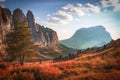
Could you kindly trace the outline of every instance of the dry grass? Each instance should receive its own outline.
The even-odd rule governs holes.
[[[109,51],[103,54],[95,55],[95,57],[92,56],[92,54],[86,54],[82,56],[87,56],[85,57],[80,57],[72,60],[60,62],[50,63],[44,63],[40,64],[39,62],[27,63],[26,63],[22,66],[9,66],[5,69],[0,69],[0,80],[120,80],[120,48],[116,48],[116,49]]]

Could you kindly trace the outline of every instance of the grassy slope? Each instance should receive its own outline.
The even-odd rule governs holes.
[[[26,63],[22,66],[16,67],[15,65],[14,67],[12,66],[7,67],[7,69],[0,69],[0,80],[34,80],[119,80],[120,78],[120,47],[118,47],[114,49],[111,49],[105,52],[100,54],[98,53],[97,55],[93,54],[85,54],[72,60],[65,61],[61,62],[50,63],[48,62],[40,64],[39,62],[30,63]]]
[[[79,58],[75,59],[75,60],[72,66],[71,65],[69,70],[68,68],[68,74],[69,76],[64,79],[67,80],[119,80],[120,78],[120,57],[119,59],[120,55],[120,48],[118,48],[107,52],[103,54],[99,54],[97,57],[97,55],[93,57],[93,56],[90,57],[86,55],[86,57],[81,59],[82,58]]]
[[[77,51],[76,49],[69,48],[63,45],[59,44],[56,45],[51,47],[47,46],[49,47],[39,47],[38,51],[39,51],[40,54],[50,57],[55,58],[60,56],[60,55],[64,56],[69,54],[70,53],[74,54],[78,52]]]

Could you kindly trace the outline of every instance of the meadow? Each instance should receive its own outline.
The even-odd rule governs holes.
[[[120,78],[120,48],[118,47],[116,48],[112,48],[112,49],[101,52],[95,54],[93,53],[89,53],[81,55],[75,58],[70,60],[62,61],[53,62],[48,61],[40,63],[41,62],[29,62],[23,63],[25,64],[21,66],[19,65],[11,65],[11,63],[2,62],[4,63],[1,63],[7,66],[7,67],[0,68],[0,80],[119,80]]]

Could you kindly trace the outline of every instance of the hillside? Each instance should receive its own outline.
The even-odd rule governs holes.
[[[70,53],[71,54],[76,54],[77,53],[77,49],[73,49],[65,46],[61,44],[57,44],[57,45],[50,47],[49,46],[45,47],[39,47],[38,50],[39,53],[37,54],[43,55],[49,57],[46,59],[52,59],[56,58],[60,56],[66,56]]]
[[[33,53],[29,53],[29,55],[27,57],[26,61],[36,61],[41,60],[41,58],[45,60],[46,60],[46,58],[44,55],[43,57],[44,53],[45,52],[40,52],[41,50],[45,50],[49,52],[50,54],[48,55],[52,55],[52,53],[55,55],[60,55],[55,53],[59,53],[54,50],[55,45],[59,44],[58,41],[57,31],[56,33],[55,31],[51,29],[41,25],[37,23],[36,22],[36,21],[32,12],[33,11],[28,10],[27,13],[28,14],[24,14],[23,10],[22,10],[18,8],[12,11],[11,12],[8,8],[4,8],[0,6],[0,58],[5,57],[6,57],[7,54],[10,54],[6,52],[6,47],[7,47],[5,43],[6,35],[8,35],[12,30],[15,25],[14,23],[17,23],[14,21],[17,21],[21,23],[25,23],[27,27],[25,27],[29,29],[29,30],[28,34],[29,32],[31,35],[30,34],[30,38],[34,45],[34,47],[39,46],[39,51],[40,53],[38,53],[37,48]],[[46,49],[47,47],[52,47],[49,49],[50,48]],[[20,34],[19,32],[18,34]],[[45,48],[43,48],[44,46]]]
[[[120,39],[117,40],[112,42],[111,44],[114,44],[114,46],[110,48],[107,48],[98,52],[95,53],[97,54],[91,53],[83,54],[71,60],[64,61],[60,62],[54,62],[49,60],[49,61],[42,62],[26,63],[22,66],[14,66],[5,64],[9,66],[5,69],[1,67],[0,68],[0,79],[3,80],[7,80],[9,79],[14,80],[12,79],[16,80],[20,79],[21,80],[119,80],[120,78],[120,45]]]

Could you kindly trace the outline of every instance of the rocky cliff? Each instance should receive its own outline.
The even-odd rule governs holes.
[[[13,26],[17,23],[15,22],[24,23],[28,24],[25,16],[21,9],[18,8],[14,10],[13,13],[12,20]]]
[[[49,28],[45,28],[45,27],[40,25],[37,23],[35,23],[35,21],[33,13],[30,11],[27,12],[27,17],[28,25],[29,25],[32,37],[32,40],[38,44],[44,46],[50,46],[54,45],[58,43],[58,38],[57,33],[53,30]]]
[[[19,10],[18,8],[13,11],[13,15],[11,15],[11,13],[9,9],[0,7],[0,43],[1,45],[3,41],[5,37],[5,36],[15,24],[17,22],[22,23],[26,23],[27,26],[28,24],[32,38],[32,40],[35,44],[36,43],[41,46],[49,46],[54,45],[58,43],[58,40],[57,33],[53,30],[49,28],[45,28],[45,27],[40,25],[37,23],[35,23],[35,21],[33,13],[30,11],[28,11],[26,17],[20,8]]]
[[[5,36],[9,31],[11,27],[12,18],[11,13],[9,9],[0,7],[0,44],[1,46],[3,41],[5,37]]]

